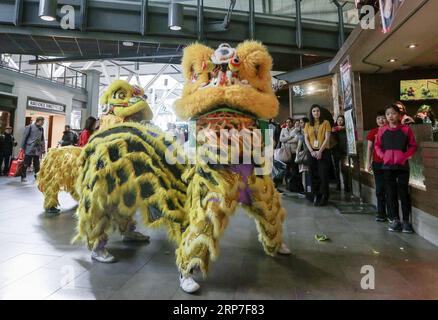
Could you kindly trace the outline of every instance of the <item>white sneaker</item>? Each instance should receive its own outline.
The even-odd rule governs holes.
[[[200,285],[196,282],[194,281],[192,277],[183,277],[181,273],[179,278],[180,282],[180,286],[183,291],[187,293],[193,293],[199,290],[200,289]]]
[[[115,257],[109,253],[107,249],[105,248],[103,249],[93,250],[91,253],[91,257],[92,259],[102,263],[112,263],[116,261]]]
[[[280,247],[277,252],[278,254],[283,255],[290,255],[291,253],[290,249],[285,245],[287,244],[282,243]]]
[[[123,241],[132,242],[148,242],[150,239],[150,237],[141,233],[137,231],[128,231],[123,234]]]

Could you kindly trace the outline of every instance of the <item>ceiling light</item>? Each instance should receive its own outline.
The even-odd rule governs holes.
[[[394,58],[390,59],[389,58],[388,62],[393,63],[397,62],[398,60]]]
[[[124,41],[122,42],[123,46],[130,47],[134,46],[134,42],[128,41]]]
[[[184,9],[182,4],[180,3],[176,3],[172,2],[169,7],[168,14],[168,25],[169,29],[175,31],[179,31],[182,29],[183,23],[183,11]]]
[[[416,44],[411,44],[407,47],[410,49],[414,49],[418,47],[418,45]]]
[[[56,15],[57,1],[55,0],[40,0],[39,3],[39,8],[38,15],[42,20],[49,21],[55,21],[56,19]]]

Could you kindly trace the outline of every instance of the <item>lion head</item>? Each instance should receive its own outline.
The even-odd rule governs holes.
[[[227,44],[222,44],[215,50],[199,43],[193,44],[185,48],[182,61],[183,72],[186,82],[182,96],[175,104],[175,112],[180,118],[185,120],[195,118],[213,110],[226,107],[250,114],[261,119],[269,119],[275,117],[278,112],[278,101],[272,89],[271,78],[272,59],[265,46],[255,41],[246,41],[234,48]]]
[[[101,104],[106,106],[106,110],[107,114],[113,115],[122,119],[127,120],[134,117],[138,120],[152,120],[153,114],[146,100],[143,89],[139,87],[131,85],[126,81],[122,80],[114,80],[101,97],[100,102]]]

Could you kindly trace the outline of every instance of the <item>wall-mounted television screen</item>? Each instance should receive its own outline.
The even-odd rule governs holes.
[[[402,80],[401,83],[400,98],[402,101],[430,100],[438,99],[438,79],[424,79],[420,80]]]

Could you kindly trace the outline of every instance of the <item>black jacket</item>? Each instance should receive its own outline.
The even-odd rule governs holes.
[[[62,138],[61,145],[62,146],[76,145],[78,141],[78,138],[75,132],[71,131],[64,131],[63,134]]]
[[[14,138],[12,134],[9,134],[5,133],[1,135],[0,136],[0,154],[11,155],[13,150],[13,147],[17,145]]]

